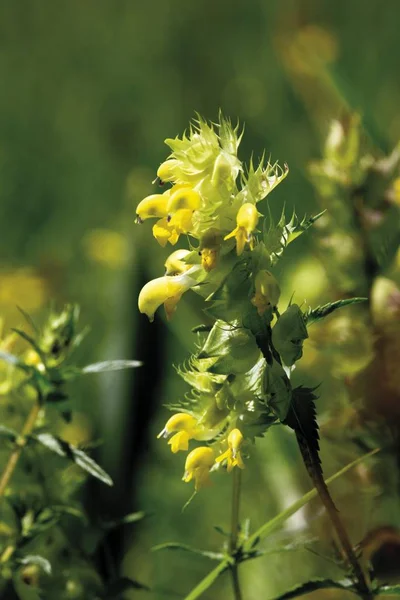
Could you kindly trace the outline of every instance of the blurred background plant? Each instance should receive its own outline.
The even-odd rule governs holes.
[[[169,252],[148,244],[147,234],[133,225],[136,203],[152,191],[153,172],[166,155],[161,140],[181,133],[195,110],[216,121],[219,109],[247,124],[242,155],[270,150],[273,158],[289,164],[291,171],[282,189],[277,189],[270,210],[278,217],[284,204],[309,214],[319,212],[317,196],[308,178],[307,163],[321,156],[332,118],[343,119],[355,110],[361,113],[367,132],[367,151],[377,158],[389,155],[400,137],[398,60],[399,3],[361,2],[320,3],[316,0],[233,3],[228,1],[195,3],[150,1],[145,3],[71,2],[60,4],[15,2],[1,5],[0,71],[3,92],[0,96],[0,184],[1,248],[0,307],[5,333],[22,322],[16,304],[33,314],[42,312],[51,298],[80,303],[83,322],[92,324],[90,342],[76,351],[79,364],[117,356],[132,356],[145,362],[143,369],[124,374],[100,376],[97,382],[79,381],[77,417],[68,428],[72,437],[93,426],[92,437],[103,439],[96,458],[116,482],[112,491],[93,483],[87,494],[93,510],[111,517],[142,508],[153,515],[130,532],[114,531],[108,539],[117,566],[126,576],[134,573],[157,589],[154,598],[186,593],[208,568],[184,553],[148,553],[149,547],[167,540],[186,540],[201,547],[220,546],[221,534],[205,524],[226,525],[226,502],[230,494],[229,485],[219,482],[181,514],[189,492],[180,480],[181,466],[171,460],[167,449],[155,439],[168,415],[162,406],[185,393],[170,364],[181,362],[195,343],[186,332],[202,320],[197,297],[186,294],[178,308],[177,318],[167,324],[161,315],[151,327],[136,308],[137,294],[145,282],[159,275],[158,268]],[[242,509],[256,527],[310,488],[293,436],[271,431],[257,450],[254,468],[245,472],[246,498]],[[285,552],[284,578],[281,556],[273,554],[243,566],[243,584],[256,597],[269,597],[326,569],[325,550],[331,551],[331,541],[319,503],[294,515],[274,544],[306,534],[321,538],[319,556],[303,547]],[[363,465],[334,484],[333,492],[355,541],[365,539],[366,534],[385,525],[386,538],[395,545],[398,524],[397,473],[388,457],[377,474]],[[282,306],[295,290],[297,301],[316,305],[329,301],[340,289],[324,263],[311,253],[312,238],[303,236],[295,250],[285,256]],[[347,360],[333,360],[328,348],[324,360],[318,358],[324,339],[315,339],[306,344],[301,376],[310,386],[324,382],[319,391],[318,414],[340,407],[335,428],[343,428],[354,408],[348,401]],[[327,476],[356,456],[353,432],[348,441],[338,444],[322,437],[322,455]],[[374,352],[376,337],[371,341],[370,319],[361,316],[360,332]],[[206,598],[226,598],[228,584],[222,577]],[[388,268],[378,273],[396,283],[394,272]],[[313,598],[335,597],[331,591],[314,593]],[[334,246],[346,251],[345,243]],[[343,331],[341,323],[331,326]],[[390,487],[394,493],[382,495]]]

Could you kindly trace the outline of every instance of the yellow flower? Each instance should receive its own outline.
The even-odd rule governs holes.
[[[184,259],[192,252],[186,249],[180,249],[173,252],[167,259],[164,265],[166,269],[166,275],[176,275],[181,274],[188,270],[192,265],[186,263]]]
[[[174,180],[174,168],[178,165],[178,161],[174,159],[170,159],[163,162],[159,167],[157,171],[157,176],[161,182],[170,182]]]
[[[276,306],[279,300],[280,292],[279,284],[273,275],[268,270],[262,270],[257,273],[255,280],[255,295],[251,300],[252,304],[256,307],[259,315],[262,316],[267,310]]]
[[[179,234],[176,230],[170,223],[169,219],[166,216],[158,221],[153,227],[153,235],[161,246],[165,247],[168,242],[172,245],[176,244],[179,238]]]
[[[171,447],[171,450],[174,454],[180,450],[188,451],[189,440],[195,437],[196,432],[197,420],[192,416],[186,413],[177,413],[168,420],[164,428],[157,437],[167,437],[172,433],[176,432],[168,442]]]
[[[243,442],[243,436],[239,429],[235,428],[229,433],[228,440],[228,450],[218,457],[217,457],[215,462],[218,463],[222,462],[226,460],[227,462],[227,471],[229,472],[236,466],[242,469],[245,467],[240,452],[240,448]]]
[[[186,459],[184,475],[182,479],[186,482],[190,482],[193,478],[195,481],[195,491],[197,491],[201,488],[210,484],[209,476],[209,472],[215,461],[215,455],[213,450],[208,447],[199,447],[190,452]]]
[[[166,217],[168,213],[167,210],[167,206],[169,198],[169,191],[163,194],[153,194],[148,196],[141,201],[137,207],[136,212],[136,221],[140,223],[147,219],[152,218],[159,218]]]
[[[200,194],[188,186],[176,186],[172,187],[167,206],[167,211],[170,215],[182,209],[189,209],[192,211],[196,210],[200,207],[201,203],[201,198]]]
[[[168,320],[171,318],[182,295],[186,291],[197,282],[185,273],[184,274],[175,276],[163,276],[150,281],[143,287],[139,295],[138,302],[139,311],[147,315],[150,321],[154,321],[154,313],[161,304],[165,304],[164,305]]]
[[[259,218],[259,214],[255,205],[251,203],[245,203],[240,208],[237,214],[236,219],[237,227],[232,232],[225,236],[224,241],[233,237],[236,237],[236,243],[237,255],[240,256],[244,249],[246,243],[249,243],[251,250],[254,246],[254,239],[252,234],[256,228]]]

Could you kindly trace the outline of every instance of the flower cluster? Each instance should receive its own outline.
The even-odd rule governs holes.
[[[173,153],[158,169],[156,182],[171,185],[165,192],[149,196],[140,202],[136,210],[138,223],[154,217],[153,235],[162,246],[175,245],[184,233],[188,241],[188,248],[176,250],[165,261],[165,274],[147,283],[139,294],[139,310],[153,320],[156,309],[163,304],[168,318],[172,316],[182,295],[190,288],[205,298],[207,316],[214,319],[213,324],[197,327],[197,350],[177,372],[192,389],[185,399],[170,407],[175,413],[167,422],[158,437],[166,437],[173,453],[188,452],[183,478],[185,482],[194,480],[196,491],[209,482],[209,472],[225,468],[229,472],[236,467],[244,468],[250,442],[263,435],[272,424],[286,419],[294,393],[289,378],[294,363],[301,357],[303,341],[307,338],[306,317],[296,304],[292,304],[280,315],[278,308],[280,289],[272,270],[287,245],[308,228],[312,220],[299,222],[295,216],[287,223],[283,216],[275,225],[269,217],[263,227],[263,234],[257,229],[261,215],[257,206],[286,176],[288,169],[262,160],[258,166],[244,166],[238,158],[237,152],[241,137],[237,128],[221,116],[218,125],[209,124],[199,118],[183,138],[165,140]]]

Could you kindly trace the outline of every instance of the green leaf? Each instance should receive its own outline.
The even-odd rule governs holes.
[[[143,363],[141,361],[133,360],[109,360],[88,365],[81,370],[83,374],[106,372],[124,370],[122,369],[136,368],[142,366]]]
[[[19,436],[18,432],[10,428],[3,425],[0,425],[0,438],[4,438],[9,440],[10,441],[15,441]]]
[[[274,599],[275,600],[290,600],[314,591],[324,589],[339,589],[352,592],[358,594],[350,580],[345,580],[341,582],[337,582],[329,579],[316,579],[300,585]]]
[[[310,308],[308,312],[304,314],[305,322],[307,326],[324,318],[338,309],[347,306],[358,303],[367,301],[367,298],[359,297],[354,297],[354,298],[339,300],[335,302],[316,307],[314,310]]]
[[[319,453],[319,435],[318,424],[316,418],[316,414],[315,399],[318,397],[314,394],[315,388],[308,388],[300,386],[292,390],[292,400],[284,423],[294,430],[300,447],[305,465],[312,478],[315,476],[323,479],[323,475]]]
[[[154,546],[151,551],[168,550],[181,550],[187,552],[196,554],[208,558],[212,560],[216,560],[221,561],[225,556],[221,553],[220,553],[198,549],[185,544],[178,543],[172,542],[167,542]]]
[[[378,588],[378,592],[380,596],[400,596],[400,585],[395,585],[393,586],[385,586]]]
[[[123,593],[133,589],[150,591],[150,588],[146,585],[127,577],[122,577],[117,580],[110,583],[107,588],[104,598],[107,600],[118,600]]]
[[[195,600],[202,595],[229,566],[229,560],[225,559],[213,570],[186,596],[184,600]]]
[[[23,565],[35,565],[39,567],[45,573],[51,576],[52,570],[51,563],[45,558],[39,555],[28,555],[16,561]]]
[[[25,332],[24,331],[17,328],[13,328],[11,329],[31,345],[39,355],[43,358],[43,353],[41,349],[35,340]]]
[[[91,458],[83,451],[69,444],[63,440],[49,433],[41,433],[30,437],[39,442],[48,449],[57,454],[70,460],[87,472],[104,483],[111,486],[114,485],[109,475]]]
[[[32,317],[23,309],[19,306],[17,306],[18,311],[19,311],[36,334],[39,334],[39,330],[34,321]]]
[[[307,493],[301,498],[269,521],[265,523],[253,533],[243,545],[243,551],[248,552],[258,543],[262,537],[266,537],[276,530],[282,527],[283,523],[311,500],[319,495],[315,488]],[[376,454],[381,450],[377,448],[356,459],[344,467],[326,480],[326,484],[331,483],[343,475],[348,471],[362,462]]]
[[[120,518],[115,520],[102,522],[101,527],[106,531],[114,529],[117,527],[137,522],[143,519],[147,514],[143,511],[139,511],[137,512],[128,514]]]

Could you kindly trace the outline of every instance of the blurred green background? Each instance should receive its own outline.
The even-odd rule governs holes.
[[[87,381],[71,390],[78,416],[64,433],[79,442],[91,436],[102,441],[97,458],[117,482],[113,490],[91,487],[88,500],[99,514],[111,515],[141,509],[149,516],[109,541],[122,572],[154,587],[153,598],[182,597],[211,567],[207,560],[176,552],[150,553],[152,545],[173,540],[216,550],[224,539],[212,526],[229,527],[230,478],[217,476],[213,487],[200,493],[184,513],[180,512],[192,490],[180,481],[185,457],[172,455],[156,437],[168,416],[163,404],[181,396],[187,391],[171,366],[183,361],[195,344],[190,329],[202,321],[199,299],[187,293],[170,325],[160,313],[152,325],[137,311],[137,296],[143,283],[161,274],[168,251],[158,247],[146,222],[142,227],[134,225],[135,205],[152,190],[156,169],[168,154],[162,140],[182,134],[196,111],[214,121],[221,107],[227,116],[246,124],[240,159],[260,156],[265,148],[274,160],[290,164],[289,178],[271,195],[271,208],[276,215],[295,204],[300,215],[318,210],[313,190],[307,179],[306,164],[318,155],[331,118],[340,117],[349,106],[362,112],[377,147],[392,148],[400,137],[400,91],[398,38],[400,6],[397,0],[377,1],[264,0],[132,1],[0,1],[0,309],[6,329],[21,324],[16,304],[39,317],[51,303],[78,302],[82,308],[82,324],[90,324],[91,332],[80,351],[82,363],[109,358],[143,359],[144,367],[130,375],[108,374],[99,381]],[[249,516],[255,528],[311,487],[291,434],[278,427],[260,441],[244,474],[243,516]],[[338,574],[332,564],[304,549],[267,556],[242,566],[246,599],[268,598],[309,577]],[[288,252],[280,266],[285,299],[295,290],[297,298],[312,303],[329,300],[326,279],[307,239]],[[360,498],[354,474],[332,489],[354,536],[361,538],[374,522],[370,496]],[[313,374],[316,347],[309,346],[298,380],[309,385],[328,379],[321,389],[321,408],[340,400],[340,385],[329,377],[329,360]],[[292,519],[285,534],[291,542],[320,533],[324,526],[318,502]],[[323,441],[322,453],[328,475],[353,458],[352,450],[341,447],[339,452]],[[222,578],[204,597],[210,599],[230,597],[230,582]],[[352,530],[352,510],[358,512],[357,530]],[[148,597],[148,592],[136,592],[132,597]],[[272,550],[278,544],[275,538],[268,543]]]

